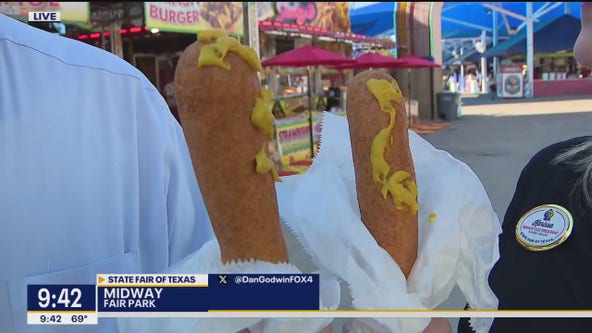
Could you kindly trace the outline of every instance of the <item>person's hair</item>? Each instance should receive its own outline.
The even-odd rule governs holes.
[[[568,165],[576,172],[582,174],[572,190],[572,194],[579,192],[583,197],[585,205],[592,210],[592,139],[590,139],[576,146],[561,153],[553,159],[552,163],[556,165],[562,163]]]

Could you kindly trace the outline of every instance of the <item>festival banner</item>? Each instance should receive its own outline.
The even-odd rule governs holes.
[[[349,2],[257,2],[258,12],[258,21],[270,21],[295,24],[319,28],[332,32],[351,32],[351,24],[349,14]]]
[[[242,36],[244,33],[244,15],[242,2],[144,2],[145,21],[148,29],[157,28],[162,31],[186,33],[196,33],[203,30],[214,29],[221,29],[232,35]]]
[[[29,12],[60,12],[61,20],[64,23],[88,23],[90,15],[89,2],[0,2],[0,13],[22,20],[27,20]]]

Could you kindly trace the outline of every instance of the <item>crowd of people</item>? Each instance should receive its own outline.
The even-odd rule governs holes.
[[[40,30],[0,14],[0,268],[0,333],[38,332],[26,320],[27,284],[94,284],[97,273],[155,273],[165,271],[215,238],[194,172],[200,166],[192,164],[182,128],[155,87],[135,68],[115,55],[82,43]],[[592,308],[592,289],[588,287],[592,271],[586,260],[592,253],[589,236],[592,232],[592,136],[557,143],[537,152],[522,171],[511,202],[503,219],[499,244],[500,257],[489,275],[489,285],[499,301],[499,310],[588,310]],[[525,318],[496,318],[488,332],[589,332],[589,319]],[[545,210],[545,220],[564,216],[561,238],[545,246],[517,238],[533,209]],[[592,3],[582,3],[582,31],[575,45],[575,57],[582,66],[592,67]],[[118,332],[117,320],[101,318],[99,325],[91,328],[69,327],[59,332]],[[425,332],[450,332],[450,326],[435,319]],[[470,320],[461,320],[458,332],[472,332]],[[338,104],[339,93],[335,92],[330,99],[331,106]]]

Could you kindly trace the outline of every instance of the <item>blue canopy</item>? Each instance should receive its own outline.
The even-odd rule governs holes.
[[[520,15],[526,16],[526,2],[445,2],[442,9],[442,38],[468,38],[480,36],[481,30],[463,25],[453,21],[461,21],[480,26],[492,28],[493,24],[493,18],[491,10],[483,6],[483,4],[489,4],[493,6],[499,7]],[[555,19],[565,14],[568,9],[570,14],[578,19],[581,17],[581,2],[569,2],[556,7],[541,17],[537,23]],[[498,12],[498,36],[509,36],[505,23],[501,16]],[[524,21],[506,14],[508,25],[512,28],[517,28]],[[533,12],[534,14],[545,5],[545,2],[532,2]],[[491,36],[491,32],[487,32],[487,36]],[[451,19],[447,22],[446,18]]]
[[[581,24],[580,19],[570,15],[565,14],[554,19],[543,22],[535,23],[534,28],[533,39],[534,53],[553,53],[565,51],[571,51],[579,34]],[[484,53],[485,57],[508,56],[526,53],[526,28],[523,28],[519,33],[508,39],[498,44]]]
[[[376,4],[365,6],[361,8],[350,10],[351,29],[353,33],[376,37],[385,37],[393,35],[395,30],[394,12],[395,6],[395,2],[381,2]]]
[[[525,2],[445,2],[442,9],[442,39],[479,37],[482,31],[475,27],[471,27],[444,20],[448,18],[456,21],[461,21],[484,27],[491,28],[493,20],[491,10],[482,6],[487,3],[496,6],[500,6],[519,15],[526,16],[526,7]],[[394,12],[396,7],[394,2],[382,2],[350,10],[352,32],[375,37],[382,37],[394,34],[395,28]],[[570,14],[578,19],[581,17],[581,2],[569,2],[557,7],[542,16],[539,20],[544,21],[556,18],[565,14],[567,5]],[[500,15],[498,13],[498,36],[508,36],[508,32]],[[519,19],[506,15],[510,28],[516,28],[523,22]],[[536,13],[545,3],[541,2],[533,2],[533,12]],[[487,33],[491,37],[491,32]]]

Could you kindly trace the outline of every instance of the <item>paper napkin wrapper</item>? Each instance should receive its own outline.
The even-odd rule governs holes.
[[[347,118],[324,112],[322,127],[320,152],[304,175],[286,177],[276,185],[280,215],[317,266],[337,276],[349,286],[353,308],[361,310],[433,309],[449,297],[453,286],[457,283],[473,310],[496,310],[498,305],[498,299],[488,285],[488,274],[499,257],[498,238],[501,228],[499,220],[479,179],[469,167],[446,152],[435,148],[413,131],[408,131],[419,193],[419,240],[417,261],[407,281],[396,263],[385,250],[378,245],[361,220],[356,192],[354,166],[352,158]],[[420,333],[429,323],[430,318],[374,318],[393,333]],[[488,332],[492,318],[474,318],[470,321],[478,333]]]
[[[200,333],[205,332],[228,333],[235,333],[247,328],[253,333],[295,333],[306,332],[314,333],[318,332],[331,323],[332,318],[118,318],[120,333]],[[224,273],[233,274],[298,274],[302,273],[296,266],[286,263],[275,264],[261,261],[236,262],[222,266],[220,250],[218,242],[214,239],[205,244],[201,249],[189,255],[184,259],[163,273],[190,274]],[[312,274],[320,274],[320,309],[335,310],[340,302],[340,288],[338,280],[332,275],[317,271]]]

